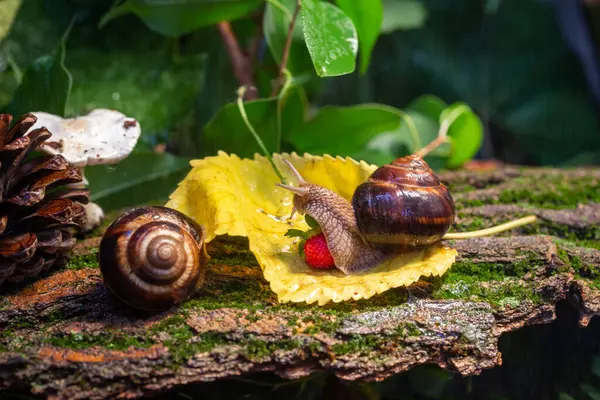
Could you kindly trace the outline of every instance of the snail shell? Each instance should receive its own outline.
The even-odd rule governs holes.
[[[203,283],[207,263],[209,258],[205,251],[204,242],[205,235],[202,228],[187,216],[175,210],[159,206],[135,208],[124,213],[109,226],[100,243],[99,256],[100,267],[105,284],[116,297],[134,308],[148,310],[158,310],[165,309],[188,298]]]
[[[440,181],[424,160],[420,156],[413,155],[396,159],[391,163],[377,169],[366,182],[358,186],[353,195],[352,204],[358,228],[365,239],[370,243],[383,248],[387,246],[420,246],[429,245],[440,240],[449,229],[455,219],[455,206],[449,191]]]

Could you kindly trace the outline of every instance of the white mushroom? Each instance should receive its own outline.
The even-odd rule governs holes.
[[[83,180],[83,182],[71,185],[79,188],[87,186],[88,182],[84,174],[84,166],[104,164],[108,165],[117,163],[128,156],[135,146],[141,134],[141,127],[135,119],[126,116],[118,111],[106,109],[97,109],[84,116],[68,119],[43,112],[32,112],[37,118],[37,122],[30,130],[45,127],[52,133],[52,137],[40,145],[39,150],[51,155],[60,154],[64,157],[74,166],[79,167]],[[83,228],[84,232],[90,231],[100,225],[104,217],[102,210],[97,204],[91,202],[86,205],[86,224]]]

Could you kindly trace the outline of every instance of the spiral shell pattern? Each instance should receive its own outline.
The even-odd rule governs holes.
[[[381,249],[399,249],[415,246],[425,246],[439,241],[449,229],[455,218],[455,208],[453,200],[448,190],[439,180],[423,159],[414,155],[397,159],[391,163],[377,169],[366,182],[358,186],[353,196],[352,203],[359,230],[369,243]]]
[[[164,207],[142,207],[130,210],[119,217],[108,228],[101,241],[99,254],[100,266],[104,282],[113,294],[125,303],[137,309],[154,310],[165,309],[188,298],[203,282],[208,258],[204,248],[204,237],[202,228],[189,218],[175,210]]]

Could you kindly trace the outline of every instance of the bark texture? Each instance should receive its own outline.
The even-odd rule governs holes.
[[[277,303],[243,238],[219,238],[207,248],[212,257],[206,284],[187,302],[161,314],[140,314],[116,302],[105,289],[95,260],[99,236],[80,241],[70,262],[62,269],[35,280],[3,289],[0,305],[0,389],[25,390],[33,394],[62,399],[135,398],[164,391],[178,385],[271,371],[285,378],[299,378],[319,370],[331,371],[343,379],[376,381],[421,364],[433,363],[468,376],[502,363],[497,341],[500,335],[527,325],[546,323],[555,319],[555,303],[566,298],[580,309],[580,322],[584,327],[600,310],[600,229],[600,169],[553,170],[507,167],[488,171],[460,171],[440,175],[455,197],[458,215],[454,230],[480,229],[527,214],[536,214],[541,222],[499,236],[451,242],[460,254],[455,265],[444,277],[423,279],[409,288],[389,291],[369,300],[320,307]]]

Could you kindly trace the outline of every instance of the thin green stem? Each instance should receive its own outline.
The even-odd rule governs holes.
[[[464,239],[488,236],[503,232],[509,230],[535,222],[537,220],[536,216],[532,215],[515,220],[499,225],[493,227],[475,231],[465,232],[448,233],[441,239],[446,240]]]
[[[244,106],[243,97],[247,90],[247,86],[242,86],[237,91],[238,95],[237,102],[238,108],[245,124],[252,134],[257,143],[272,166],[275,172],[280,179],[281,183],[286,184],[286,180],[279,170],[275,164],[273,159],[263,142],[251,124],[249,120]]]
[[[267,0],[267,2],[271,4],[278,9],[283,13],[284,13],[287,18],[291,21],[292,19],[292,14],[283,4],[276,0]]]
[[[277,144],[276,150],[279,152],[281,148],[282,134],[282,117],[281,117],[283,105],[283,101],[288,89],[291,87],[292,75],[286,68],[284,71],[285,81],[283,86],[278,96],[277,103],[277,137],[276,146]]]
[[[409,130],[413,144],[413,149],[421,149],[421,143],[419,135],[418,130],[411,116],[403,111],[398,109],[393,109],[394,111],[399,117],[403,122],[405,122]]]
[[[456,108],[442,121],[440,127],[437,138],[416,152],[414,154],[420,157],[424,157],[432,151],[437,148],[448,140],[447,134],[450,128],[450,127],[461,114],[469,110],[468,107],[463,105]]]
[[[7,52],[6,57],[7,62],[9,66],[10,66],[16,81],[19,85],[22,81],[23,75],[23,73],[16,61],[10,52]]]

